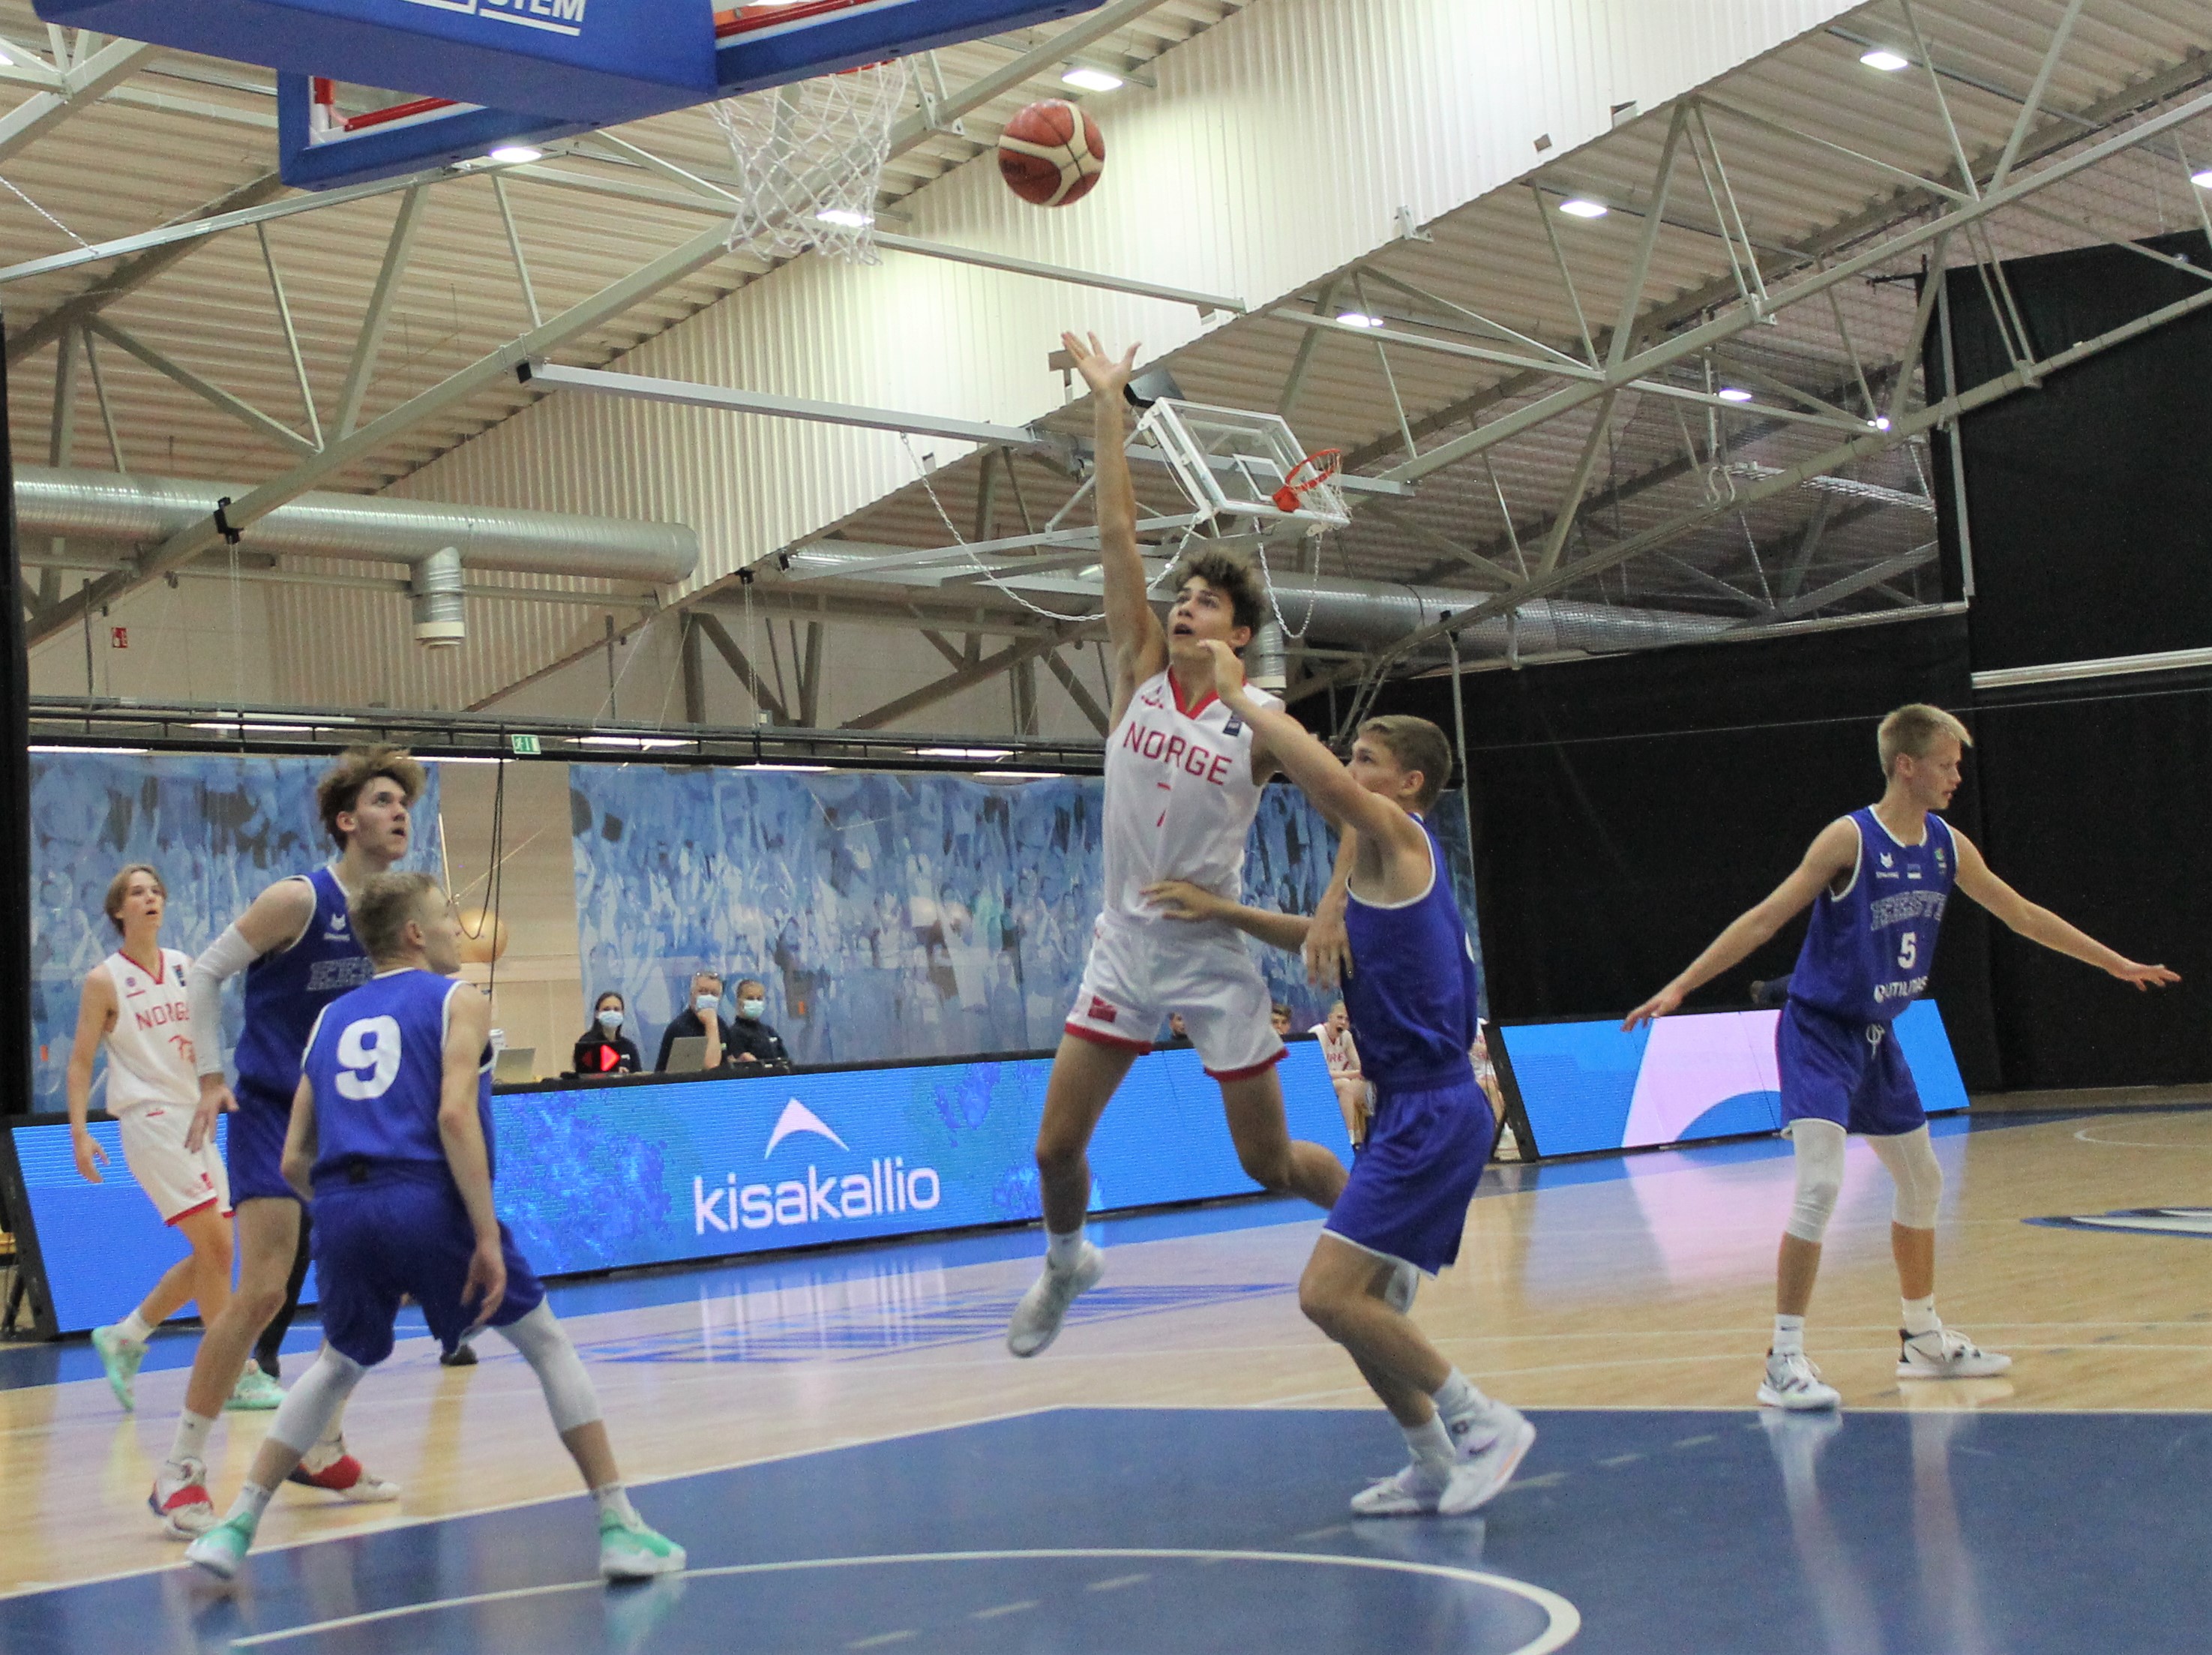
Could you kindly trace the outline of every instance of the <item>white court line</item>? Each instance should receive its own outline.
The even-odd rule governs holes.
[[[1097,1549],[1084,1548],[965,1551],[804,1560],[718,1567],[688,1571],[672,1579],[691,1580],[789,1572],[926,1563],[1043,1560],[1139,1561],[1152,1560],[1207,1562],[1251,1562],[1363,1569],[1432,1577],[1490,1587],[1522,1598],[1546,1611],[1547,1629],[1511,1655],[1548,1655],[1570,1641],[1581,1629],[1580,1613],[1569,1600],[1548,1590],[1503,1576],[1446,1565],[1317,1553],[1295,1554],[1224,1549]],[[605,1590],[602,1582],[595,1580],[504,1590],[395,1607],[234,1640],[232,1649],[250,1649],[443,1609]]]
[[[2094,1135],[2094,1129],[2085,1128],[2072,1135],[2077,1141],[2094,1145],[2161,1150],[2188,1150],[2201,1151],[2212,1150],[2212,1144],[2180,1142],[2146,1142],[2109,1139]]]
[[[1056,1403],[1032,1406],[965,1420],[797,1449],[639,1478],[625,1478],[625,1486],[632,1488],[805,1457],[854,1447],[868,1446],[1067,1409],[1070,1404]],[[478,1516],[584,1498],[583,1491],[531,1497],[441,1513],[407,1516],[254,1548],[256,1554],[288,1550],[435,1523],[455,1522]],[[0,1603],[21,1597],[192,1569],[179,1561],[0,1591]]]

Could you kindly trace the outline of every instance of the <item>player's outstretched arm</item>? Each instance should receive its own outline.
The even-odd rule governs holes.
[[[236,1100],[224,1079],[222,1032],[222,986],[224,982],[262,956],[295,943],[313,920],[316,900],[313,888],[305,878],[289,877],[263,890],[244,913],[195,960],[186,980],[187,1007],[193,1032],[194,1063],[199,1076],[200,1098],[187,1133],[186,1147],[196,1153],[213,1130],[216,1115],[237,1109]]]
[[[112,1029],[118,1004],[113,982],[104,964],[88,972],[82,988],[79,1015],[65,1078],[65,1092],[76,1164],[81,1175],[94,1184],[103,1181],[98,1167],[109,1159],[88,1130],[88,1106],[94,1059],[100,1042]]]
[[[1115,663],[1112,721],[1118,724],[1138,685],[1166,667],[1168,654],[1165,634],[1147,596],[1146,578],[1136,536],[1136,502],[1127,456],[1127,411],[1123,395],[1139,347],[1133,344],[1117,360],[1094,335],[1079,336],[1064,332],[1062,344],[1093,393],[1097,512],[1101,543],[1105,617]]]
[[[1773,937],[1785,923],[1808,907],[1821,891],[1856,863],[1860,850],[1856,826],[1847,818],[1832,822],[1815,838],[1798,867],[1765,899],[1739,916],[1668,985],[1629,1013],[1623,1025],[1624,1031],[1674,1011],[1687,995],[1744,959]]]
[[[1243,906],[1186,881],[1167,880],[1147,886],[1143,892],[1168,918],[1188,922],[1218,920],[1273,946],[1294,952],[1304,946],[1310,922],[1307,917]]]
[[[1345,917],[1350,876],[1358,855],[1357,831],[1346,827],[1341,832],[1333,874],[1310,924],[1303,950],[1310,985],[1333,989],[1352,974],[1352,962]]]
[[[485,997],[467,983],[454,984],[449,994],[438,1126],[447,1162],[472,1226],[476,1244],[461,1297],[464,1308],[475,1304],[478,1314],[471,1327],[485,1326],[504,1298],[507,1275],[493,1195],[489,1158],[478,1109],[482,1056],[489,1035],[489,1007]]]
[[[1957,886],[2014,932],[2057,952],[2075,958],[2142,990],[2179,982],[2179,975],[2163,965],[2136,964],[2094,939],[2053,912],[2026,899],[1990,869],[1977,847],[1955,828],[1951,831],[1958,850]]]
[[[312,1168],[319,1151],[319,1137],[312,1085],[304,1074],[295,1091],[280,1163],[280,1174],[304,1201],[313,1202]]]

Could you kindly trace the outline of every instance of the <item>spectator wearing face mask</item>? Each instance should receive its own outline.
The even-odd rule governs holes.
[[[706,1042],[702,1068],[708,1072],[726,1067],[736,1036],[732,1025],[719,1013],[723,983],[718,972],[702,970],[692,978],[690,1007],[673,1019],[665,1030],[655,1066],[655,1072],[667,1072],[672,1046],[678,1038],[703,1037]]]
[[[729,1060],[733,1066],[789,1063],[785,1044],[774,1029],[761,1020],[766,1007],[766,987],[760,980],[748,979],[738,983],[737,1001],[738,1019],[726,1037]]]
[[[623,997],[617,991],[601,994],[595,1004],[593,1023],[575,1044],[571,1073],[580,1076],[639,1073],[643,1066],[638,1047],[623,1033],[626,1009]]]

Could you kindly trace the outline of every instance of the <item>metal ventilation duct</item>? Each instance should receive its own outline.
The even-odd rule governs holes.
[[[1738,624],[1717,616],[1540,599],[1462,630],[1458,635],[1462,658],[1484,659],[1541,655],[1559,652],[1611,653],[1710,638]],[[1418,630],[1471,609],[1488,594],[1439,587],[1285,574],[1274,579],[1274,598],[1285,632],[1329,644],[1370,646],[1393,643]],[[823,541],[791,553],[793,566],[811,575],[836,570],[860,582],[936,587],[950,571],[888,569],[871,575],[866,566],[884,555],[912,549]],[[1000,569],[1002,583],[1064,603],[1072,593],[1095,593],[1095,582],[1082,587],[1060,570],[1026,577]],[[1260,638],[1262,661],[1279,660],[1282,636],[1271,614]],[[965,594],[986,588],[970,582],[957,588]]]
[[[343,558],[419,565],[454,547],[467,567],[670,585],[689,578],[699,561],[698,535],[685,525],[500,508],[470,508],[384,496],[308,491],[254,521],[245,530],[243,545],[256,552],[289,557]],[[250,490],[240,486],[79,469],[18,466],[15,474],[16,513],[23,534],[149,546],[211,517],[222,499],[241,497]]]

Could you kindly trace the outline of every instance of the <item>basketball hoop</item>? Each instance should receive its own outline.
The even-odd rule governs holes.
[[[734,215],[728,246],[768,259],[793,257],[809,248],[855,263],[876,264],[872,232],[877,195],[888,155],[891,130],[907,100],[909,72],[904,59],[895,59],[717,102],[713,112],[729,143],[738,179],[738,211]]]
[[[1341,463],[1341,451],[1335,448],[1324,448],[1307,453],[1291,469],[1281,486],[1274,490],[1271,498],[1278,509],[1285,514],[1297,514],[1301,509],[1305,495],[1337,475]]]

